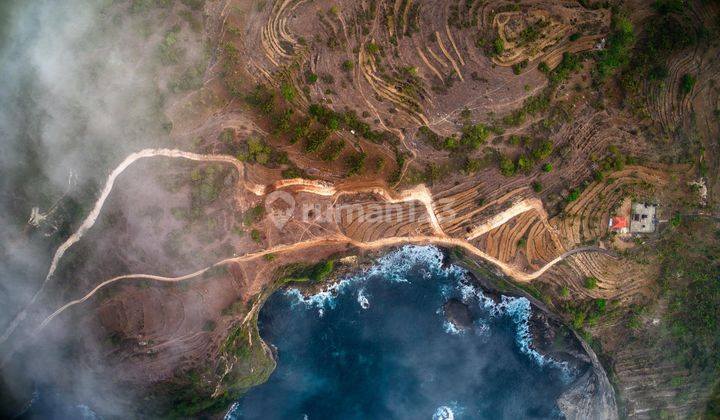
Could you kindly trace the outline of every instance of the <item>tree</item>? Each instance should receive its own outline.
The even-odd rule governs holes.
[[[305,78],[307,83],[312,84],[316,83],[318,79],[318,75],[310,71],[307,71],[305,74]]]
[[[350,155],[346,158],[346,165],[348,168],[348,177],[359,173],[363,170],[365,161],[367,156],[363,151],[359,153],[354,153]]]
[[[494,42],[493,43],[493,52],[495,55],[499,55],[503,53],[505,49],[504,42],[501,38],[496,38]]]
[[[283,97],[286,101],[291,102],[294,100],[295,96],[295,90],[293,86],[291,84],[287,83],[283,83],[281,86],[281,93]]]
[[[489,135],[489,130],[483,124],[477,123],[479,124],[469,124],[464,126],[461,139],[461,143],[465,146],[473,150],[477,149],[481,145],[485,142]]]
[[[597,64],[598,74],[604,78],[613,74],[620,67],[628,62],[631,48],[635,40],[634,27],[628,18],[624,16],[614,16],[612,22],[612,30],[607,42],[607,48],[599,53],[599,60]]]
[[[597,287],[598,279],[595,277],[587,277],[584,282],[584,287],[588,289],[594,289]]]
[[[681,91],[683,94],[687,94],[691,92],[693,88],[697,81],[695,77],[689,74],[684,74],[681,79],[681,83],[680,85]]]
[[[514,162],[510,159],[504,156],[500,158],[500,170],[503,175],[508,176],[513,176],[516,172],[516,167]]]

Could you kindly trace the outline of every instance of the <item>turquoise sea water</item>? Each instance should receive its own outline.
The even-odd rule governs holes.
[[[272,296],[261,311],[259,321],[261,337],[278,349],[278,365],[268,382],[253,389],[232,406],[226,415],[227,419],[441,419],[554,418],[559,416],[555,401],[566,388],[572,374],[564,365],[542,356],[532,349],[527,321],[532,307],[526,299],[506,297],[495,303],[469,282],[465,270],[455,266],[443,267],[441,251],[432,246],[406,246],[381,258],[372,268],[342,281],[325,292],[307,298],[292,288]],[[474,319],[471,327],[460,330],[447,320],[442,306],[451,298],[461,299],[470,309]]]

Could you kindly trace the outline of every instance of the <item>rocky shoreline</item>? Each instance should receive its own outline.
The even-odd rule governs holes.
[[[618,410],[614,391],[605,371],[591,347],[574,331],[563,323],[561,318],[553,313],[541,302],[515,286],[510,290],[501,290],[491,278],[500,275],[489,269],[483,274],[448,249],[439,247],[443,254],[443,268],[455,264],[467,269],[469,279],[473,286],[482,291],[485,296],[499,304],[502,296],[528,299],[532,309],[528,324],[532,340],[531,347],[542,356],[564,365],[575,374],[569,388],[557,401],[558,407],[567,419],[586,419],[591,418],[618,419]],[[393,251],[385,250],[359,256],[344,257],[345,263],[339,265],[331,277],[324,284],[298,285],[304,294],[310,295],[326,289],[328,285],[339,281],[346,276],[363,270],[373,265],[379,257]],[[443,309],[448,320],[459,329],[464,329],[472,325],[472,315],[467,305],[457,298],[451,298],[445,304]]]
[[[469,280],[488,297],[497,303],[501,301],[501,296],[522,297],[530,301],[532,310],[529,321],[529,328],[532,339],[531,347],[543,356],[567,365],[576,375],[568,390],[558,398],[557,403],[560,410],[567,419],[618,419],[618,410],[615,392],[597,356],[589,345],[573,330],[564,324],[560,317],[554,314],[541,302],[518,288],[511,291],[501,291],[488,276],[482,275],[452,254],[449,250],[444,249],[445,265],[458,264],[468,271]],[[449,321],[459,328],[465,328],[473,323],[467,305],[456,299],[449,299],[444,308]]]

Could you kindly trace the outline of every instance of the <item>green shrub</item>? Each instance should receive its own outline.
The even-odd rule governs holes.
[[[345,163],[348,170],[347,176],[352,176],[359,173],[363,170],[365,162],[367,155],[363,151],[358,153],[353,153],[349,155],[346,159]]]
[[[595,277],[587,277],[584,282],[584,287],[588,289],[594,289],[597,287],[598,279]]]
[[[613,75],[617,69],[626,64],[629,60],[631,49],[635,41],[635,35],[633,25],[627,17],[619,15],[613,16],[611,33],[608,38],[606,48],[598,53],[597,71],[601,78],[604,78]]]
[[[505,51],[505,47],[504,42],[501,38],[496,38],[493,43],[493,52],[495,55],[499,55],[503,53]]]
[[[510,159],[504,156],[500,158],[500,169],[501,173],[505,176],[513,176],[516,172],[516,167],[514,162]]]
[[[485,142],[489,135],[489,131],[487,127],[482,124],[478,123],[479,124],[470,124],[464,126],[462,132],[461,141],[462,145],[474,150],[476,149]]]
[[[526,58],[525,60],[522,61],[513,65],[512,67],[513,73],[517,75],[521,74],[524,69],[526,68],[529,62]]]
[[[574,189],[572,189],[569,194],[566,198],[566,201],[570,202],[574,201],[578,199],[580,195],[580,190],[576,188]]]
[[[607,304],[607,303],[606,299],[605,299],[600,298],[595,300],[597,310],[602,313],[603,312],[605,312]]]
[[[652,7],[661,14],[678,13],[684,10],[688,6],[684,0],[654,0]]]
[[[691,92],[693,88],[697,81],[695,77],[689,74],[684,74],[681,79],[680,87],[681,91],[683,94],[687,94]]]
[[[306,82],[310,84],[314,84],[316,83],[318,79],[318,75],[310,71],[307,71],[305,74],[305,78]]]
[[[287,83],[283,83],[281,86],[281,94],[284,99],[289,102],[292,102],[294,99],[296,94],[295,89],[292,84]]]

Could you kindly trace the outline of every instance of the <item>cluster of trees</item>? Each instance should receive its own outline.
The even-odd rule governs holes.
[[[506,176],[512,176],[520,172],[530,172],[537,163],[549,157],[552,153],[553,149],[553,143],[549,140],[538,141],[528,152],[522,154],[515,160],[505,156],[501,156],[499,162],[499,167],[502,174]],[[547,172],[551,171],[553,167],[549,164],[543,165],[543,170]]]
[[[191,200],[193,208],[197,207],[199,208],[214,201],[218,198],[228,172],[219,165],[212,164],[202,168],[197,168],[191,171],[190,177],[193,187],[191,194]]]
[[[628,18],[622,15],[617,14],[613,16],[611,27],[611,33],[607,40],[606,48],[598,52],[597,71],[598,75],[603,78],[613,75],[618,68],[628,63],[632,47],[635,41],[634,27]]]
[[[347,175],[352,176],[360,173],[364,169],[365,163],[367,157],[366,153],[362,152],[356,152],[348,155],[345,160],[345,164],[347,168]]]
[[[243,213],[242,218],[242,222],[244,226],[249,227],[254,224],[260,221],[263,217],[265,213],[265,209],[263,205],[259,204],[249,209]]]
[[[289,164],[289,159],[287,153],[278,151],[274,149],[259,137],[252,135],[247,138],[245,142],[238,141],[235,131],[230,128],[224,130],[220,133],[218,138],[226,153],[236,156],[239,160],[258,163],[263,165],[284,164]]]
[[[636,37],[630,20],[621,15],[616,15],[613,20],[612,31],[605,50],[598,53],[597,74],[603,79],[613,74],[620,68],[624,69],[620,78],[620,85],[623,89],[626,101],[637,115],[645,115],[644,106],[644,96],[641,88],[646,81],[662,81],[669,76],[667,61],[674,52],[693,46],[699,41],[709,37],[708,29],[695,24],[695,17],[690,16],[687,2],[679,0],[656,0],[653,4],[656,13],[647,20],[641,38]],[[687,74],[682,76],[679,93],[686,94],[692,90],[695,79],[693,75]]]
[[[615,144],[608,147],[608,154],[603,159],[596,161],[598,168],[594,175],[596,181],[603,180],[608,172],[622,170],[626,164],[635,164],[637,160],[633,157],[624,155]]]
[[[263,85],[258,85],[244,97],[246,102],[263,113],[271,117],[274,124],[273,131],[275,135],[289,135],[290,143],[302,142],[307,153],[319,153],[320,158],[328,162],[337,160],[346,148],[346,143],[343,139],[330,140],[333,133],[341,129],[345,129],[376,143],[389,142],[393,144],[397,143],[397,138],[389,132],[373,130],[369,124],[361,120],[354,111],[337,112],[323,105],[315,103],[309,105],[307,117],[296,117],[286,103],[292,102],[295,94],[294,88],[288,84],[281,84],[281,99]],[[362,172],[367,156],[363,153],[354,153],[346,157],[345,162],[349,176]],[[273,154],[269,159],[265,157],[270,152],[264,142],[249,144],[248,157],[253,160],[262,163],[272,159]],[[291,167],[285,177],[294,177],[300,173]],[[317,80],[313,73],[306,73],[306,79]],[[284,163],[288,164],[287,159]]]
[[[183,57],[185,51],[178,44],[178,35],[181,29],[180,25],[174,25],[171,29],[167,31],[163,39],[160,43],[158,49],[158,53],[160,61],[163,65],[171,65],[178,64]]]
[[[430,144],[437,150],[443,150],[451,152],[466,152],[476,150],[486,141],[491,131],[484,125],[480,123],[472,124],[467,122],[463,127],[460,137],[454,134],[447,137],[442,137],[426,126],[421,126],[418,131],[418,136],[420,140]]]
[[[542,34],[542,29],[548,26],[549,22],[542,19],[530,24],[525,28],[521,31],[518,37],[518,45],[521,46],[534,42],[538,40]]]
[[[567,52],[564,52],[561,62],[551,71],[547,72],[550,83],[553,87],[557,86],[569,78],[571,73],[576,72],[582,68],[581,56]],[[547,68],[546,63],[544,68]],[[539,69],[542,71],[539,64]]]
[[[505,126],[516,126],[522,124],[526,119],[528,115],[536,115],[547,110],[550,104],[551,93],[549,89],[547,89],[536,95],[532,96],[525,100],[522,107],[503,117],[502,121]]]
[[[318,262],[318,263],[309,265],[303,264],[295,264],[287,268],[288,273],[283,277],[287,281],[309,282],[318,283],[326,281],[335,269],[335,262],[332,258],[327,260]]]
[[[392,142],[396,140],[392,134],[386,131],[382,131],[372,130],[370,125],[360,120],[355,112],[350,110],[341,113],[319,104],[311,104],[308,109],[308,113],[328,129],[335,131],[342,127],[352,131],[368,140],[379,144],[388,141]]]
[[[608,310],[608,303],[606,299],[599,298],[589,300],[576,304],[566,302],[562,307],[565,312],[570,315],[573,328],[580,333],[587,339],[590,339],[589,334],[583,329],[587,326],[596,326],[600,319]]]

